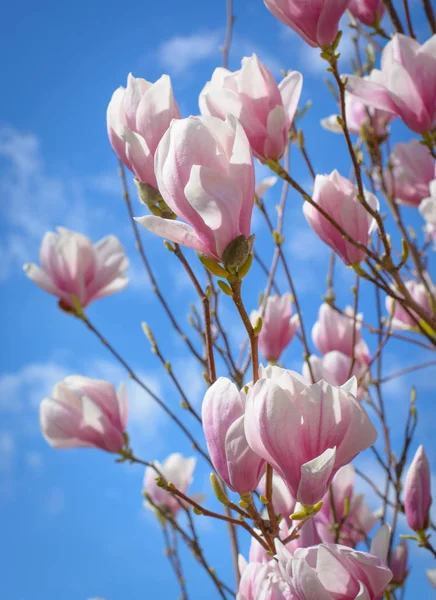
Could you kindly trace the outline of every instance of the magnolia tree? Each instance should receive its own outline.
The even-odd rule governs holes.
[[[342,136],[344,156],[349,157],[351,172],[316,173],[303,132],[311,108],[300,101],[305,75],[296,70],[284,73],[280,83],[256,55],[243,58],[240,70],[227,69],[234,17],[228,1],[228,27],[222,62],[199,93],[200,115],[182,117],[167,74],[154,83],[128,75],[127,86],[116,89],[107,108],[108,138],[119,161],[125,202],[139,253],[168,322],[204,373],[205,391],[200,410],[162,352],[153,323],[141,324],[152,348],[182,400],[176,407],[150,388],[87,317],[87,305],[125,288],[128,261],[121,243],[111,235],[95,243],[79,233],[62,228],[46,234],[40,249],[40,265],[28,264],[25,272],[34,283],[59,299],[59,307],[89,329],[192,444],[192,456],[186,458],[176,450],[161,463],[152,456],[138,456],[128,436],[128,397],[122,385],[117,391],[110,382],[74,375],[58,383],[39,408],[42,434],[53,448],[92,447],[114,454],[117,461],[146,467],[142,495],[164,531],[169,560],[185,600],[196,585],[183,577],[183,552],[190,551],[210,579],[214,590],[206,596],[247,600],[371,600],[403,598],[409,575],[409,553],[418,546],[436,556],[431,537],[431,474],[426,452],[415,435],[419,406],[416,390],[404,387],[397,402],[408,408],[405,422],[389,424],[383,392],[382,357],[393,339],[409,361],[407,372],[436,365],[434,360],[422,365],[412,359],[416,350],[436,350],[436,292],[427,264],[436,236],[436,19],[430,1],[423,1],[430,38],[417,39],[408,2],[369,0],[265,0],[265,9],[302,37],[308,47],[318,48],[339,111],[318,125]],[[332,254],[317,322],[308,323],[285,243],[285,231],[296,234],[286,215],[287,196],[292,189],[311,228]],[[191,334],[186,334],[174,314],[179,299],[163,294],[148,257],[149,244],[159,244],[158,236],[164,238],[168,263],[176,260],[189,277],[199,301],[190,311]],[[229,535],[219,542],[233,558],[234,573],[217,573],[209,562],[198,531],[198,518],[226,521]],[[338,304],[335,272],[343,262],[355,279],[346,308]],[[202,461],[210,472],[210,492],[203,498],[190,492],[196,461]],[[341,38],[350,29],[354,46],[353,73],[340,73]],[[238,345],[221,313],[233,305],[245,330],[245,339]],[[382,470],[384,481],[376,481],[352,462],[363,451]],[[367,480],[380,508],[374,513],[358,489],[359,478]],[[282,355],[290,344],[302,349],[303,363],[290,366]],[[307,173],[293,172],[291,154],[301,153],[314,184],[307,185]],[[404,138],[391,149],[393,121],[403,121]],[[264,199],[270,187],[282,185],[277,210]],[[255,162],[271,175],[255,185]],[[426,221],[423,230],[410,227],[417,213]],[[299,276],[322,279],[326,276],[314,268]],[[264,289],[260,297],[252,293],[251,277]],[[368,321],[363,313],[374,304],[376,319]],[[128,192],[133,179],[141,205]],[[157,235],[143,243],[142,227]],[[406,521],[408,528],[400,540],[398,526]],[[428,579],[435,584],[436,571],[428,571]]]

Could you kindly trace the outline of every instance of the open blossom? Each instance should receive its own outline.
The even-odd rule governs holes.
[[[249,243],[251,216],[254,203],[254,168],[250,146],[243,128],[235,118],[229,115],[225,121],[214,117],[191,117],[180,120],[174,120],[160,143],[155,156],[155,169],[159,190],[166,203],[184,222],[165,219],[152,215],[137,219],[145,228],[172,241],[191,248],[217,261],[232,261],[225,252],[229,245],[237,238],[245,242],[246,248],[243,253],[247,259],[251,248]]]
[[[336,350],[351,357],[354,355],[358,362],[363,363],[369,362],[369,350],[365,342],[361,337],[361,325],[363,316],[360,312],[356,316],[356,321],[354,321],[354,312],[351,306],[346,307],[342,314],[327,303],[323,303],[320,307],[318,315],[318,320],[314,325],[312,331],[312,340],[318,350],[323,354]]]
[[[265,464],[263,459],[254,453],[247,442],[244,427],[245,394],[239,391],[233,382],[221,376],[208,390],[205,395],[202,407],[202,421],[209,452],[213,464],[220,477],[234,490],[241,494],[252,492],[256,488],[263,473]]]
[[[380,138],[386,135],[387,131],[387,125],[394,117],[391,113],[366,106],[361,100],[347,92],[345,94],[345,112],[348,130],[350,133],[361,134],[363,129],[366,136],[372,138],[374,135]],[[326,129],[335,133],[343,133],[343,129],[337,119],[338,115],[334,114],[322,120],[321,125]],[[372,81],[373,76],[369,75],[364,77],[365,80]]]
[[[430,195],[430,185],[436,176],[436,163],[429,150],[416,139],[406,143],[399,143],[395,146],[390,158],[390,162],[392,166],[392,171],[385,169],[385,181],[388,189],[393,196],[400,202],[407,205],[416,207],[426,198]]]
[[[324,496],[336,472],[351,461],[357,454],[373,444],[377,438],[377,433],[364,409],[356,399],[357,383],[354,377],[345,386],[335,387],[323,381],[309,385],[297,373],[276,367],[271,370],[263,370],[261,377],[248,391],[245,412],[245,430],[248,443],[256,454],[270,463],[286,483],[292,495],[304,505],[314,505]]]
[[[404,490],[404,510],[409,527],[415,531],[426,530],[429,523],[429,512],[432,500],[431,495],[431,479],[429,463],[423,447],[421,444],[418,449],[407,473]]]
[[[432,129],[436,115],[436,39],[436,35],[432,36],[425,44],[421,45],[415,40],[402,34],[396,34],[383,50],[381,61],[381,70],[373,70],[370,81],[356,76],[347,76],[347,90],[371,107],[387,111],[402,119],[411,130],[417,133],[425,133]]]
[[[280,572],[279,566],[276,561],[272,560],[265,562],[253,562],[247,563],[244,558],[240,556],[239,561],[241,577],[237,596],[237,600],[294,600],[294,596],[291,596],[290,586],[283,578]]]
[[[280,159],[288,144],[288,133],[296,112],[302,88],[302,75],[297,72],[290,72],[279,85],[269,69],[254,55],[242,59],[242,68],[238,71],[233,72],[221,67],[215,69],[211,79],[202,90],[199,100],[200,110],[203,115],[210,115],[224,119],[228,113],[233,114],[241,123],[246,133],[255,156],[263,161]]]
[[[178,490],[185,494],[192,483],[196,461],[196,457],[186,458],[177,452],[168,456],[162,464],[156,460],[152,463],[157,469],[149,466],[145,468],[144,483],[144,490],[149,496],[153,503],[175,515],[179,511],[182,506],[179,500],[169,492],[158,486],[155,480],[161,476],[168,482],[173,484]]]
[[[331,485],[332,491],[327,493],[323,501],[323,506],[315,518],[318,525],[318,530],[324,542],[334,542],[334,533],[331,528],[331,523],[342,523],[339,540],[341,544],[354,547],[363,540],[376,523],[378,519],[376,513],[372,512],[368,505],[364,501],[364,494],[355,494],[355,471],[353,466],[349,464],[339,470],[335,476]],[[334,514],[331,503],[332,498],[334,503]]]
[[[335,169],[330,175],[316,175],[313,194],[313,201],[339,225],[351,238],[368,246],[371,235],[376,227],[376,221],[367,211],[358,199],[358,189],[351,181],[341,176]],[[309,224],[316,234],[339,255],[346,265],[358,264],[365,256],[364,251],[344,239],[340,231],[322,215],[318,209],[306,201],[303,206],[303,212]],[[367,202],[373,210],[378,210],[379,204],[374,194],[365,190],[365,197]]]
[[[312,379],[311,372],[315,382],[323,380],[332,385],[337,386],[343,385],[354,375],[358,382],[357,398],[360,400],[364,397],[367,389],[370,376],[366,365],[362,364],[357,360],[338,351],[334,350],[326,354],[321,358],[314,355],[309,356],[310,368],[306,361],[303,363],[302,372],[307,382],[311,383]]]
[[[107,127],[110,142],[119,159],[132,171],[140,182],[157,187],[156,179],[154,171],[154,156],[158,145],[163,135],[168,128],[172,120],[180,118],[179,110],[173,94],[171,81],[168,75],[163,75],[156,83],[151,83],[141,78],[136,78],[129,74],[126,88],[120,87],[114,92],[107,110]]]
[[[322,544],[306,548],[299,548],[293,556],[280,542],[276,541],[280,573],[289,586],[294,595],[290,594],[289,599],[309,600],[380,600],[392,578],[392,573],[386,565],[390,528],[386,524],[377,533],[371,545],[370,553],[364,552],[358,552],[348,547],[336,544]]]
[[[274,362],[278,361],[282,353],[293,339],[299,327],[299,319],[298,315],[292,316],[292,311],[291,298],[290,294],[286,294],[281,297],[277,295],[269,296],[266,301],[264,311],[252,311],[250,318],[254,326],[260,316],[262,319],[262,328],[258,337],[259,347],[266,360]]]
[[[312,47],[323,47],[332,43],[335,39],[339,30],[339,21],[347,8],[350,0],[308,0],[303,3],[299,0],[263,0],[266,6],[274,16],[297,33]]]
[[[397,585],[402,585],[407,576],[408,572],[407,568],[408,556],[408,548],[406,540],[403,539],[393,550],[391,555],[390,566],[393,576],[392,582]]]
[[[383,0],[350,0],[348,9],[353,15],[356,18],[364,24],[370,27],[378,24],[383,16],[385,9]]]
[[[392,327],[398,329],[413,329],[417,327],[417,322],[421,318],[411,309],[406,310],[400,303],[388,295],[385,302],[387,310],[390,316],[393,312]],[[405,285],[414,301],[429,315],[432,315],[432,302],[424,284],[409,280]]]
[[[43,436],[52,447],[57,448],[92,447],[98,448],[111,452],[118,452],[125,444],[124,433],[126,429],[128,412],[128,403],[127,396],[124,386],[120,386],[117,392],[111,383],[80,376],[70,376],[55,386],[50,397],[45,398],[40,405],[40,423]]]
[[[104,297],[123,289],[127,284],[128,280],[126,273],[128,262],[124,249],[118,239],[113,236],[108,236],[93,244],[90,239],[79,233],[71,231],[62,227],[57,227],[57,233],[51,232],[46,233],[43,239],[40,250],[40,259],[41,267],[33,263],[25,263],[24,269],[27,276],[35,282],[38,286],[57,297],[67,306],[73,308],[74,304],[73,297],[77,298],[81,306],[85,307],[93,301]]]

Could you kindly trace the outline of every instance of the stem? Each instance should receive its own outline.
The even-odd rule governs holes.
[[[408,0],[403,0],[404,10],[405,10],[406,20],[410,37],[411,37],[416,40],[416,37],[414,33],[412,24]]]
[[[383,0],[383,2],[385,6],[395,29],[398,33],[405,33],[399,17],[397,12],[392,2],[392,0]]]
[[[236,307],[247,332],[250,343],[252,364],[253,376],[253,384],[259,379],[259,367],[258,344],[258,339],[255,333],[248,314],[244,306],[241,296],[241,292],[242,280],[237,280],[230,284],[233,292],[233,300]]]
[[[430,0],[422,0],[424,8],[430,28],[433,34],[435,34],[436,32],[436,20],[434,11]]]
[[[223,58],[222,63],[224,68],[228,68],[228,61],[232,39],[233,27],[235,20],[236,20],[233,14],[233,4],[232,0],[226,0],[226,32],[224,44],[222,48],[222,52]]]

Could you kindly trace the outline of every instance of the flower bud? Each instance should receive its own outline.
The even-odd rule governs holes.
[[[406,517],[409,527],[415,531],[425,531],[429,523],[429,512],[432,500],[431,497],[431,484],[430,469],[428,460],[422,444],[418,449],[407,473],[404,491],[404,507]]]

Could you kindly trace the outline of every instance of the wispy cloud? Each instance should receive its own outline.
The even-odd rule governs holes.
[[[159,63],[172,75],[180,75],[185,73],[190,70],[193,66],[208,59],[219,57],[220,35],[218,31],[206,31],[202,32],[197,32],[187,35],[176,35],[163,42],[157,51]]]

